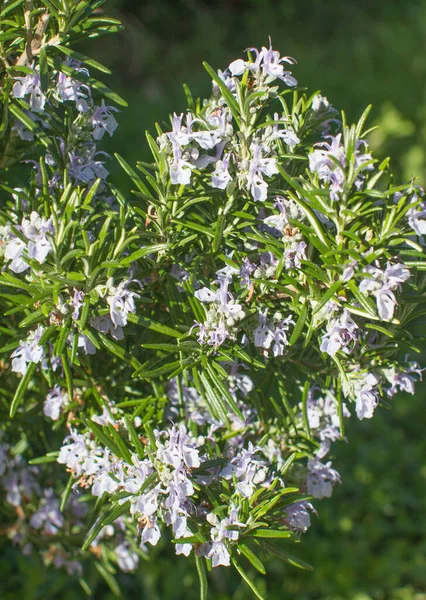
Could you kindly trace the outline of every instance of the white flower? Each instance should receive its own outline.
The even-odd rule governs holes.
[[[127,325],[127,314],[136,312],[136,307],[134,301],[134,299],[140,296],[135,292],[128,290],[127,287],[131,282],[130,280],[120,283],[118,287],[110,286],[109,289],[109,296],[107,297],[107,301],[110,307],[110,317],[115,328],[120,328]],[[118,335],[120,334],[120,330],[117,331]],[[121,339],[118,336],[117,339]]]
[[[157,524],[157,521],[155,517],[148,520],[144,527],[142,531],[142,535],[141,542],[143,544],[149,543],[154,546],[157,544],[161,536],[160,530]]]
[[[58,420],[61,412],[62,407],[69,402],[69,397],[67,393],[61,390],[61,389],[56,383],[51,391],[50,389],[43,406],[43,412],[45,416],[49,417],[54,421]]]
[[[93,127],[93,138],[96,140],[101,140],[106,131],[111,137],[117,128],[118,124],[111,111],[120,112],[116,107],[106,106],[104,100],[102,100],[102,104],[94,109],[91,119],[91,123]]]
[[[378,384],[380,380],[378,376],[372,373],[369,373],[355,382],[354,391],[356,399],[356,412],[359,419],[361,420],[365,418],[372,418],[375,409],[378,403]]]
[[[45,534],[50,535],[56,535],[60,529],[64,526],[64,519],[59,509],[59,501],[54,495],[53,489],[49,488],[44,491],[44,498],[42,498],[38,510],[30,517],[30,526],[36,529],[42,529]]]
[[[307,493],[319,499],[326,497],[331,497],[334,484],[341,481],[339,473],[331,467],[331,462],[324,464],[316,459],[309,459],[308,464]]]
[[[212,187],[220,189],[226,189],[227,186],[232,179],[228,169],[229,165],[229,154],[222,159],[223,160],[218,160],[215,165],[215,170],[212,174]]]
[[[309,510],[316,514],[316,512],[313,506],[310,502],[305,501],[301,501],[286,507],[286,519],[290,527],[297,532],[301,533],[305,533],[311,524],[311,520]]]
[[[16,350],[11,354],[12,362],[12,371],[25,375],[29,363],[40,363],[44,355],[44,351],[43,347],[38,345],[39,341],[45,330],[43,326],[39,325],[35,331],[31,331],[26,340],[20,340],[20,344]]]
[[[377,308],[379,316],[382,320],[388,321],[392,320],[397,303],[395,295],[393,291],[401,289],[401,284],[411,277],[410,272],[401,262],[394,265],[388,263],[385,272],[379,268],[369,265],[363,269],[363,272],[370,276],[360,281],[359,290],[366,294],[373,294],[376,298]]]
[[[252,144],[251,150],[252,152],[252,158],[249,164],[249,170],[247,178],[248,185],[252,196],[255,201],[265,201],[267,197],[268,184],[263,179],[262,175],[271,176],[278,173],[278,170],[275,158],[268,158],[262,157],[262,152],[266,149],[258,144]]]
[[[28,95],[30,95],[29,103],[32,111],[37,112],[43,112],[46,100],[46,96],[42,92],[40,84],[40,78],[38,74],[35,73],[29,74],[24,77],[17,77],[13,87],[13,96],[16,98],[23,98]]]
[[[247,67],[248,63],[245,61],[241,59],[237,59],[230,63],[230,64],[228,68],[232,76],[239,76],[243,74]]]
[[[178,184],[185,185],[189,184],[191,179],[192,170],[195,166],[188,161],[183,159],[182,151],[178,145],[174,143],[173,146],[173,161],[170,167],[170,179],[173,184]]]
[[[137,567],[139,562],[139,557],[136,553],[132,551],[128,542],[124,542],[115,547],[115,553],[118,565],[120,569],[124,572],[130,572],[134,571]]]
[[[320,350],[327,353],[331,356],[333,356],[340,350],[342,350],[348,354],[350,353],[349,343],[357,341],[357,334],[358,326],[353,320],[349,312],[345,308],[339,317],[329,319],[327,326],[327,331],[322,337]]]

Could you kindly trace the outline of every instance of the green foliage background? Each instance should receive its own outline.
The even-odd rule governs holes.
[[[350,121],[357,119],[368,102],[374,105],[372,121],[381,127],[369,136],[376,156],[391,155],[395,171],[406,182],[415,174],[419,183],[426,183],[426,0],[346,0],[110,0],[105,7],[109,14],[120,19],[127,28],[123,33],[91,42],[88,53],[110,67],[114,74],[107,83],[130,103],[119,117],[120,127],[105,149],[121,153],[130,162],[150,159],[143,131],[153,128],[154,121],[167,121],[169,113],[186,108],[182,85],[185,81],[197,95],[208,95],[210,83],[200,61],[207,60],[214,68],[224,68],[248,46],[266,45],[270,34],[276,49],[299,60],[293,72],[301,85],[321,90],[337,109],[345,108]],[[418,387],[417,396],[397,395],[391,411],[379,410],[372,421],[352,422],[348,428],[348,442],[336,444],[334,465],[342,475],[343,485],[337,487],[332,499],[316,503],[319,514],[296,553],[316,568],[311,573],[272,563],[268,580],[269,600],[426,600],[426,488],[425,385]],[[39,563],[16,554],[10,548],[0,547],[0,599],[39,598],[68,600],[85,597],[83,590],[58,571],[48,571]],[[192,561],[163,554],[150,563],[142,564],[136,576],[122,576],[123,597],[151,600],[198,600],[198,582]],[[216,569],[211,578],[211,598],[218,600],[245,600],[251,594],[229,569]],[[127,179],[111,161],[112,180],[126,189]],[[95,598],[110,600],[112,594],[100,581]],[[254,577],[261,592],[267,588],[262,576]],[[426,350],[418,361],[426,365]],[[87,580],[94,584],[97,576],[94,572]]]

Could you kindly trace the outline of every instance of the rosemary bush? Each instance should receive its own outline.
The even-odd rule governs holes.
[[[330,459],[332,442],[344,438],[347,418],[370,418],[400,390],[412,393],[423,369],[412,359],[424,311],[426,208],[421,187],[394,182],[388,160],[379,163],[369,152],[364,128],[369,108],[352,127],[318,92],[308,96],[293,77],[294,61],[269,47],[248,49],[247,58],[238,58],[223,72],[204,65],[213,83],[211,97],[201,102],[185,87],[189,110],[147,137],[153,162],[139,162],[134,170],[121,156],[115,156],[135,187],[130,197],[108,180],[108,156],[101,149],[103,137],[114,134],[123,100],[93,76],[109,70],[72,49],[77,42],[120,30],[120,24],[98,12],[104,1],[19,0],[2,3],[0,42],[1,127],[0,132],[2,270],[0,275],[2,383],[0,458],[2,531],[25,553],[38,552],[45,563],[77,577],[86,593],[92,593],[85,577],[86,563],[93,562],[115,594],[121,594],[116,571],[132,572],[164,535],[177,552],[196,562],[202,599],[207,597],[207,569],[232,565],[258,598],[262,597],[247,572],[248,565],[265,574],[265,559],[274,554],[300,569],[312,568],[293,555],[293,547],[310,525],[315,499],[329,497],[340,478]]]

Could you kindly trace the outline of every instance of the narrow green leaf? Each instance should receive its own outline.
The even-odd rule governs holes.
[[[180,338],[185,335],[161,323],[156,322],[149,318],[129,313],[128,316],[128,321],[129,321],[140,326],[163,334],[167,336],[176,338]]]
[[[261,574],[265,575],[266,571],[265,567],[258,557],[251,550],[246,544],[240,543],[238,546],[238,548],[241,552]]]
[[[154,245],[146,246],[134,252],[120,261],[122,266],[126,266],[140,259],[141,258],[150,254],[153,254],[167,250],[169,248],[169,244],[152,244]]]
[[[204,67],[213,80],[218,86],[234,118],[238,121],[240,114],[240,110],[237,102],[233,95],[228,88],[225,83],[209,64],[207,62],[203,62]]]
[[[54,48],[67,56],[71,57],[88,66],[96,69],[99,71],[109,75],[111,74],[111,71],[106,67],[100,63],[93,59],[91,59],[76,51],[64,46],[60,45],[55,45]]]
[[[295,326],[289,341],[290,346],[294,345],[302,333],[308,312],[307,302],[301,306],[302,308]]]
[[[114,595],[119,598],[121,594],[120,588],[114,576],[108,571],[106,569],[101,563],[95,561],[95,566],[98,571],[102,576]]]
[[[72,490],[72,486],[74,482],[74,478],[72,474],[71,473],[67,483],[67,484],[61,496],[60,511],[63,512],[65,508],[70,495]]]
[[[339,289],[343,283],[339,280],[332,284],[318,302],[317,302],[312,310],[312,315],[315,315],[335,294]]]
[[[205,568],[204,559],[195,553],[194,553],[197,571],[199,579],[200,585],[200,600],[207,600],[208,586],[207,577]]]
[[[254,583],[245,572],[241,566],[236,560],[235,557],[231,557],[232,562],[234,566],[240,575],[250,588],[258,599],[259,600],[265,600],[263,596],[262,596]]]
[[[33,375],[36,369],[37,364],[32,362],[29,363],[25,374],[20,381],[11,404],[10,409],[10,416],[12,419],[15,415],[18,407],[29,385]]]
[[[46,54],[46,47],[42,45],[39,51],[39,57],[40,79],[41,89],[45,94],[48,89],[49,85],[49,73]]]
[[[261,529],[260,528],[254,530],[250,533],[251,537],[262,538],[289,538],[293,535],[290,531],[286,530]]]

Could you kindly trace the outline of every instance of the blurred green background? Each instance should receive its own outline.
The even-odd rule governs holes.
[[[391,156],[396,175],[406,182],[416,175],[419,183],[426,183],[426,0],[111,0],[104,5],[107,13],[120,19],[127,28],[123,33],[91,42],[84,50],[111,68],[114,74],[104,81],[127,100],[130,106],[119,115],[120,127],[104,149],[121,153],[130,163],[150,159],[143,131],[154,130],[153,123],[167,121],[169,113],[186,109],[182,83],[187,82],[195,95],[206,96],[210,91],[210,81],[201,64],[204,59],[215,68],[225,68],[231,60],[242,56],[245,47],[267,45],[270,34],[275,48],[298,59],[293,71],[300,85],[323,92],[337,109],[343,108],[351,121],[358,118],[367,104],[374,104],[370,124],[381,126],[369,136],[376,157]],[[334,465],[342,475],[343,485],[336,487],[333,498],[316,503],[319,516],[294,553],[315,567],[312,573],[271,561],[267,578],[255,576],[256,584],[269,600],[426,600],[426,489],[425,386],[418,386],[417,396],[398,395],[391,411],[378,410],[373,421],[353,422],[348,427],[348,442],[336,443]],[[141,565],[137,575],[120,577],[124,599],[159,600],[198,600],[198,580],[190,560],[155,551],[156,560]],[[7,600],[39,598],[69,600],[84,597],[84,591],[58,571],[46,571],[38,561],[25,559],[5,547],[0,548],[0,598]],[[230,569],[217,569],[212,573],[210,598],[217,600],[246,600],[252,594]],[[112,162],[108,165],[114,181],[126,188],[128,180]],[[100,580],[95,598],[109,600],[113,596]],[[97,574],[87,576],[95,586]],[[426,351],[418,360],[426,365]]]

